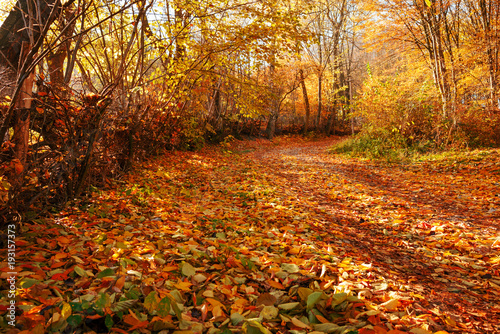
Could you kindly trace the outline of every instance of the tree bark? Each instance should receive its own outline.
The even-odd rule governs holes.
[[[17,158],[25,167],[28,150],[29,140],[30,110],[32,99],[32,90],[34,77],[32,72],[22,84],[21,92],[15,102],[16,108],[15,121],[14,128],[14,132],[12,140],[13,144],[15,144],[14,149],[14,157]],[[28,42],[24,42],[22,49],[22,58],[25,58],[31,45]]]
[[[68,83],[71,78],[71,75],[65,75],[64,64],[71,46],[71,38],[74,32],[76,23],[75,16],[77,11],[67,8],[64,14],[60,16],[57,21],[59,30],[64,30],[63,36],[66,40],[61,43],[58,48],[54,50],[50,50],[47,58],[48,70],[50,78],[50,82],[57,87],[61,87]]]
[[[470,2],[469,6],[473,8],[475,12],[478,12],[479,20],[477,21],[481,24],[476,24],[477,30],[482,31],[483,35],[478,37],[484,39],[483,43],[485,47],[486,51],[489,74],[489,104],[492,109],[498,109],[499,107],[497,91],[498,89],[498,80],[497,80],[499,65],[499,40],[498,31],[494,26],[494,22],[498,21],[500,14],[500,8],[490,0],[478,0],[478,9],[474,8],[475,6],[474,2]]]
[[[0,67],[9,68],[16,74],[16,82],[12,98],[13,100],[8,110],[0,128],[0,142],[3,142],[8,129],[11,125],[11,121],[14,119],[16,107],[15,103],[22,91],[24,81],[29,79],[33,71],[35,56],[42,44],[44,35],[48,32],[49,25],[53,22],[60,7],[60,0],[35,1],[31,0],[18,0],[16,5],[0,28]],[[22,57],[23,47],[28,42],[30,47],[25,57]],[[68,4],[73,2],[70,0]]]
[[[50,24],[49,19],[53,20],[55,17],[50,18],[50,14],[52,10],[53,6],[59,6],[60,2],[56,0],[18,0],[14,8],[10,13],[0,28],[0,64],[9,67],[14,70],[18,70],[18,64],[21,54],[23,41],[32,43],[38,40],[46,23]],[[27,22],[23,17],[23,13],[31,14],[30,20],[38,22],[26,27]]]
[[[274,112],[269,116],[269,118],[266,129],[266,134],[269,140],[273,140],[275,134],[276,128],[276,123],[278,115]]]
[[[266,134],[269,140],[273,139],[275,135],[276,127],[277,120],[279,116],[279,110],[280,104],[278,99],[279,99],[276,86],[275,85],[275,71],[276,69],[274,63],[274,58],[269,67],[269,87],[271,94],[269,115],[269,119],[266,128]]]
[[[442,3],[435,0],[430,0],[431,6],[425,2],[415,2],[423,23],[422,25],[425,37],[426,45],[429,55],[429,61],[432,66],[434,80],[441,97],[442,107],[442,115],[444,119],[448,119],[450,115],[451,89],[450,75],[448,69],[444,51],[442,31],[446,18]]]
[[[322,52],[321,37],[319,40],[318,47],[319,53],[319,57],[318,84],[318,104],[317,111],[316,128],[319,129],[320,125],[322,109],[322,87],[323,65],[323,59]]]
[[[310,114],[310,108],[308,96],[307,91],[307,89],[305,85],[305,79],[304,74],[302,69],[300,69],[299,72],[299,76],[300,82],[302,89],[303,96],[305,107],[305,111],[306,113],[305,118],[304,129],[304,133],[308,133],[307,132],[309,128]]]

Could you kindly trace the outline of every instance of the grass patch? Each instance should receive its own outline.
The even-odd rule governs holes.
[[[417,142],[407,146],[404,141],[384,138],[385,137],[372,137],[361,133],[360,135],[349,138],[329,148],[329,152],[333,154],[342,154],[347,156],[398,163],[419,163],[424,162],[451,163],[455,164],[460,163],[471,163],[486,160],[492,156],[499,153],[499,149],[476,149],[472,150],[466,149],[451,149],[439,148],[431,142]]]
[[[437,152],[433,152],[417,155],[414,157],[413,161],[418,162],[427,162],[450,163],[456,164],[465,163],[463,164],[477,163],[482,161],[494,159],[499,153],[499,149],[476,149],[472,150],[449,150]]]
[[[329,149],[329,152],[335,154],[340,154],[377,160],[385,160],[391,162],[398,162],[406,160],[411,156],[412,156],[415,149],[410,149],[397,140],[389,140],[383,137],[373,137],[361,134],[343,141]]]

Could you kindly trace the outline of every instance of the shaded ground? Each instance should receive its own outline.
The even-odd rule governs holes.
[[[370,262],[375,270],[394,282],[409,284],[408,290],[422,295],[420,303],[436,314],[446,313],[455,321],[465,327],[463,332],[499,332],[498,318],[500,310],[499,268],[500,202],[500,156],[497,150],[410,165],[388,165],[353,160],[325,153],[332,141],[327,140],[299,145],[286,149],[279,148],[258,155],[262,162],[284,180],[276,184],[288,184],[291,191],[300,194],[308,194],[309,209],[315,213],[316,219],[323,221],[325,231],[334,231],[342,236],[341,249],[356,254],[355,259],[361,262]],[[415,303],[417,308],[424,309],[421,305]]]
[[[336,139],[308,142],[298,139],[279,138],[275,141],[236,142],[221,149],[212,148],[196,153],[174,153],[144,165],[142,169],[112,189],[94,192],[92,197],[72,205],[62,214],[32,223],[18,224],[16,266],[18,292],[15,328],[5,326],[13,333],[59,332],[64,333],[231,333],[376,333],[499,333],[500,267],[499,211],[500,203],[500,155],[494,150],[408,165],[386,165],[326,154],[326,150]],[[6,293],[1,295],[0,310],[4,324],[9,300]],[[9,269],[4,262],[0,268],[4,290]]]

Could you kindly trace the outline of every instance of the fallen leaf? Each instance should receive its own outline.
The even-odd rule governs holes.
[[[307,329],[313,329],[308,325],[306,324],[294,317],[292,319],[291,317],[291,322],[296,326],[300,328]]]
[[[183,275],[190,277],[196,274],[196,269],[191,265],[189,263],[183,262],[182,264],[182,268],[181,270]]]

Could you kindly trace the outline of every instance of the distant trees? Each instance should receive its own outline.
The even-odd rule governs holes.
[[[306,57],[309,67],[309,72],[317,77],[315,88],[317,93],[314,99],[316,112],[313,118],[312,126],[318,130],[323,129],[328,135],[333,131],[336,120],[340,117],[345,121],[351,102],[354,82],[356,79],[354,73],[356,69],[355,63],[361,59],[356,56],[356,47],[360,47],[362,42],[356,30],[364,17],[357,0],[323,0],[315,2],[307,19],[308,24],[313,33],[313,40],[308,47]],[[358,73],[358,80],[362,78],[362,73]],[[326,110],[326,119],[322,116]]]
[[[100,1],[19,0],[0,29],[0,72],[6,79],[0,84],[1,114],[0,123],[0,200],[12,206],[43,202],[64,202],[84,193],[89,184],[105,184],[111,176],[133,167],[136,160],[169,148],[198,149],[208,140],[219,141],[230,135],[265,133],[271,139],[280,128],[288,126],[293,131],[322,131],[328,134],[356,119],[379,126],[392,134],[399,133],[406,142],[424,139],[443,144],[451,142],[459,134],[470,142],[495,141],[498,105],[499,38],[499,4],[489,0],[388,0],[255,1],[235,0]],[[387,87],[399,90],[395,96]]]
[[[499,6],[496,1],[480,0],[461,1],[423,0],[401,1],[397,0],[385,1],[373,0],[364,5],[374,13],[364,28],[367,33],[365,38],[371,41],[371,45],[389,55],[386,59],[392,66],[384,71],[377,70],[376,62],[372,64],[373,76],[366,82],[360,94],[360,106],[362,113],[378,113],[378,117],[387,116],[397,108],[403,119],[414,119],[406,128],[413,127],[412,131],[394,131],[393,135],[402,135],[402,143],[411,144],[415,142],[415,133],[422,139],[438,146],[453,144],[458,145],[471,145],[500,143],[500,137],[497,133],[500,128],[498,92]],[[381,100],[379,107],[371,107],[371,111],[363,107],[368,96],[377,97],[379,89],[374,83],[376,77],[381,86],[397,80],[407,97],[400,96],[401,109],[393,106],[394,100],[388,101]],[[412,116],[415,112],[432,124],[431,128],[420,126],[422,117],[418,123]],[[424,99],[413,100],[423,89],[427,92]],[[384,106],[388,106],[383,113],[378,109]],[[428,87],[428,82],[433,82],[433,87]]]
[[[172,148],[197,149],[209,138],[221,138],[256,126],[253,121],[269,115],[268,101],[277,97],[261,75],[266,67],[278,65],[277,61],[287,52],[294,53],[308,37],[304,32],[300,18],[304,4],[285,0],[250,2],[238,0],[224,1],[162,1],[150,0],[137,2],[67,1],[63,5],[57,1],[43,1],[19,0],[0,30],[1,65],[12,73],[14,90],[4,92],[0,132],[2,145],[0,158],[1,198],[12,207],[43,201],[66,201],[82,194],[90,183],[106,183],[108,177],[132,167],[137,158]],[[269,119],[277,120],[277,113]]]
[[[499,92],[499,88],[498,84],[500,67],[499,59],[500,45],[500,5],[497,1],[491,0],[469,0],[463,2],[464,11],[468,14],[462,24],[464,31],[464,39],[462,43],[463,48],[467,48],[471,51],[469,55],[469,65],[472,69],[478,66],[485,66],[488,80],[488,90],[489,98],[487,103],[490,108],[497,109],[500,107],[500,102],[498,96]]]

